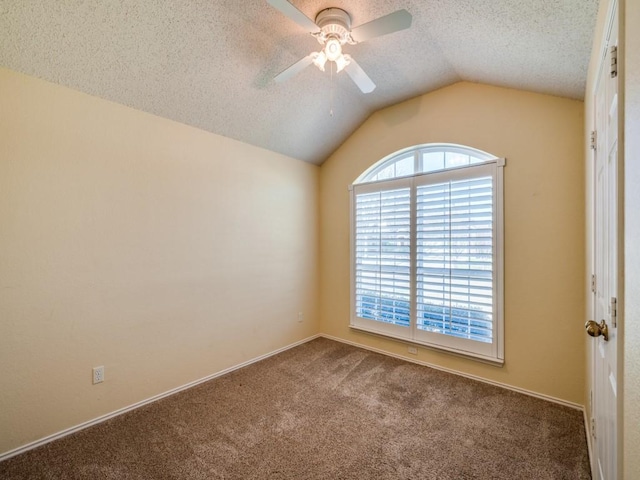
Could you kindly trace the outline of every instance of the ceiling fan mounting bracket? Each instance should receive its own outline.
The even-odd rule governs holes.
[[[319,12],[315,19],[316,25],[320,28],[320,32],[314,34],[320,43],[323,44],[330,38],[337,38],[341,44],[349,43],[353,44],[355,43],[351,37],[350,33],[351,29],[351,17],[347,12],[339,8],[328,8]]]

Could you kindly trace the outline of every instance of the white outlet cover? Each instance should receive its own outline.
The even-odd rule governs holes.
[[[100,383],[104,381],[104,366],[93,367],[93,384],[95,384]]]

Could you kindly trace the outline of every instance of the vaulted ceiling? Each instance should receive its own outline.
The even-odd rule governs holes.
[[[400,9],[407,9],[413,16],[412,28],[345,47],[378,87],[372,93],[363,94],[343,72],[334,76],[311,66],[284,83],[273,82],[273,77],[302,57],[321,48],[315,38],[264,0],[192,0],[170,1],[146,0],[0,0],[0,66],[48,80],[71,88],[309,162],[321,164],[370,114],[381,108],[462,80],[490,84],[579,99],[583,98],[598,4],[596,0],[290,0],[296,7],[313,20],[322,9],[338,6],[350,13],[354,27]]]

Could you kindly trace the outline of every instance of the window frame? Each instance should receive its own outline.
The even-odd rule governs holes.
[[[504,175],[503,171],[506,161],[481,151],[460,145],[442,144],[430,144],[407,148],[388,156],[371,166],[349,187],[350,193],[350,328],[415,344],[498,365],[504,364]],[[493,279],[493,319],[491,343],[459,338],[452,335],[428,332],[417,327],[417,299],[416,288],[417,280],[416,269],[417,265],[416,214],[417,190],[419,186],[487,176],[491,176],[493,183]],[[406,327],[356,316],[356,194],[410,187],[410,223],[411,227],[410,240],[410,326]],[[417,167],[423,153],[435,151],[460,153],[473,156],[481,161],[461,166],[379,180],[367,181],[382,170],[413,153]]]

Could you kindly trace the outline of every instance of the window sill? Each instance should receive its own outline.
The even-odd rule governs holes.
[[[498,367],[504,366],[504,359],[495,358],[464,351],[411,339],[391,334],[387,332],[382,332],[371,328],[367,328],[360,326],[350,325],[350,329],[362,332],[394,340],[397,340],[410,345],[418,345],[435,351],[447,353],[458,357],[483,363],[493,366]]]

